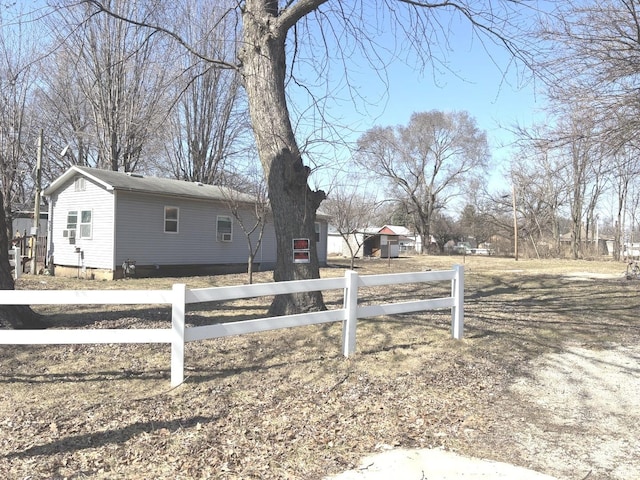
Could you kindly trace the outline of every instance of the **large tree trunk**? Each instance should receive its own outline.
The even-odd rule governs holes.
[[[320,278],[315,238],[316,211],[326,195],[321,191],[312,191],[308,185],[309,168],[303,164],[291,124],[285,96],[285,79],[286,69],[285,42],[289,24],[278,17],[278,2],[271,0],[247,0],[243,18],[244,46],[239,55],[242,62],[242,75],[247,94],[251,119],[259,155],[267,181],[277,241],[277,260],[273,280],[278,281]],[[270,314],[279,315],[325,309],[321,291],[277,296],[271,305]],[[293,263],[293,238],[309,238],[310,254],[310,263]]]
[[[41,316],[37,314],[27,306],[0,305],[0,328],[26,329],[35,328],[45,328],[46,325]],[[4,211],[2,191],[0,193],[0,290],[14,290],[15,286],[11,272],[8,255],[9,246],[6,217]],[[17,264],[16,268],[20,268]]]

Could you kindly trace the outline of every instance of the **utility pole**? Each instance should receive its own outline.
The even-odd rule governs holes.
[[[514,233],[514,255],[515,261],[518,261],[518,229],[517,216],[516,199],[515,186],[512,182],[512,199],[513,211]]]
[[[32,236],[31,247],[31,268],[30,270],[33,275],[37,274],[37,249],[39,228],[40,212],[41,186],[41,171],[43,147],[43,131],[41,128],[38,139],[37,156],[35,175],[35,187],[34,220],[33,227],[31,232]]]

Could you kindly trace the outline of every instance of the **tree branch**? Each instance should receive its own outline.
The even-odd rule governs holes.
[[[288,2],[288,6],[281,11],[279,18],[279,28],[282,33],[286,33],[291,28],[301,19],[321,6],[322,4],[327,3],[328,0],[300,0],[295,6],[292,2]]]
[[[204,55],[189,45],[189,43],[176,33],[160,26],[144,22],[137,21],[120,15],[105,6],[101,1],[95,0],[83,0],[84,2],[94,6],[97,10],[121,21],[134,25],[155,30],[172,38],[193,55],[198,58],[214,65],[218,68],[239,70],[239,65],[233,64],[222,60],[210,58]]]

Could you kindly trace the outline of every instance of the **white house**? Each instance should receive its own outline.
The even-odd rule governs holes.
[[[73,166],[42,192],[49,200],[49,222],[48,226],[49,262],[56,275],[69,275],[96,278],[120,278],[135,271],[138,276],[219,273],[244,270],[249,256],[246,236],[231,212],[220,187],[189,182],[77,166]],[[273,224],[268,222],[255,262],[260,269],[274,268],[276,259],[276,244]],[[327,219],[319,216],[316,238],[319,261],[321,265],[326,263],[327,245]],[[253,198],[243,194],[240,200],[247,203],[246,224],[250,224]]]
[[[413,253],[420,251],[421,241],[419,236],[412,233],[406,227],[390,225],[386,225],[382,227],[373,227],[364,229],[363,231],[355,232],[349,235],[346,240],[333,228],[329,234],[329,253],[337,253],[347,257],[351,255],[347,241],[352,245],[352,250],[356,251],[361,246],[356,256],[372,257],[391,258],[399,257],[400,253]]]

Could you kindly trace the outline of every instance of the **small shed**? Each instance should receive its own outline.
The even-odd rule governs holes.
[[[49,265],[56,275],[66,275],[112,279],[134,274],[138,276],[157,276],[222,273],[245,270],[248,257],[247,238],[229,208],[228,197],[220,187],[205,184],[76,166],[72,166],[43,192],[49,200]],[[255,258],[256,268],[272,269],[276,261],[276,244],[273,224],[267,221],[260,249]],[[320,264],[326,264],[327,222],[320,215],[316,228],[316,241]],[[240,209],[241,215],[246,216],[246,225],[252,221],[253,197],[235,192],[234,199],[247,206]]]

